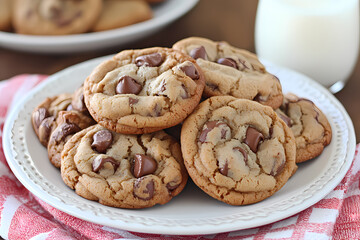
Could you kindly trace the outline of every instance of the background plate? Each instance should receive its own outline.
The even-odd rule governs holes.
[[[146,36],[169,24],[183,15],[195,6],[198,0],[167,0],[162,3],[153,5],[152,8],[155,16],[149,20],[121,28],[106,31],[60,36],[43,36],[25,35],[0,31],[0,46],[22,51],[49,53],[66,53],[83,51],[107,48],[114,46],[118,46]]]
[[[166,234],[209,234],[256,227],[283,219],[299,212],[319,201],[333,189],[341,180],[349,168],[353,159],[355,151],[355,136],[352,123],[348,115],[338,100],[319,84],[305,76],[290,70],[278,67],[268,62],[264,62],[269,71],[278,76],[282,83],[284,92],[292,92],[300,96],[311,99],[325,114],[328,118],[333,130],[333,138],[331,143],[317,159],[300,164],[297,172],[282,189],[268,199],[252,205],[244,206],[231,206],[213,199],[204,193],[190,182],[181,194],[165,205],[139,210],[118,209],[105,206],[78,196],[62,182],[59,170],[52,166],[48,159],[46,149],[39,143],[32,128],[30,120],[32,111],[45,97],[73,91],[80,85],[97,64],[110,57],[108,56],[82,63],[64,70],[49,77],[49,79],[38,86],[13,108],[6,121],[3,140],[4,151],[9,165],[16,176],[27,189],[44,201],[58,209],[76,217],[92,222],[121,229],[140,232]]]

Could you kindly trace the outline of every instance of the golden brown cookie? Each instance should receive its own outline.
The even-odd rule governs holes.
[[[91,29],[96,32],[99,31],[109,30],[111,29],[123,27],[150,19],[152,16],[152,11],[148,3],[144,1],[140,0],[104,0],[104,2],[101,14],[99,18],[95,24]]]
[[[232,205],[244,205],[258,202],[269,197],[279,190],[287,181],[296,169],[295,159],[296,153],[295,139],[289,127],[283,122],[271,108],[253,101],[226,96],[219,96],[210,98],[199,104],[195,111],[185,120],[181,130],[181,146],[185,165],[190,176],[197,186],[214,198]]]
[[[51,98],[47,98],[40,104],[36,107],[32,113],[32,126],[42,145],[47,146],[49,138],[52,132],[56,126],[56,120],[60,111],[62,111],[71,109],[72,94],[61,94]]]
[[[139,50],[126,50],[121,52],[111,59],[97,66],[86,80],[84,84],[84,93],[86,105],[94,119],[101,125],[109,129],[120,133],[131,134],[137,134],[153,132],[162,129],[168,128],[182,122],[193,110],[199,103],[204,86],[204,78],[201,70],[194,60],[185,54],[172,49],[156,47]]]
[[[312,159],[321,154],[325,147],[330,144],[332,136],[331,127],[326,117],[322,112],[311,100],[299,97],[293,94],[285,94],[282,106],[276,110],[277,113],[280,117],[291,129],[294,134],[296,141],[296,162],[299,163]]]
[[[236,48],[225,42],[215,42],[208,39],[196,37],[191,37],[179,41],[173,45],[174,49],[180,50],[194,58],[203,71],[205,76],[206,82],[204,93],[205,97],[228,95],[245,99],[254,100],[266,105],[271,106],[274,110],[281,105],[283,96],[280,82],[277,77],[267,72],[265,68],[260,62],[255,54],[245,50]]]
[[[15,31],[22,34],[45,35],[60,35],[82,33],[86,32],[91,29],[91,28],[100,15],[102,7],[102,0],[14,0],[13,17],[13,23]]]
[[[99,125],[94,125],[75,134],[65,145],[64,151],[62,152],[61,173],[64,182],[81,196],[88,199],[98,201],[102,204],[115,207],[126,208],[144,208],[153,206],[156,204],[165,204],[182,191],[186,184],[187,180],[187,175],[182,159],[180,145],[173,138],[162,131],[154,133],[141,135],[126,135],[117,133],[110,131]]]

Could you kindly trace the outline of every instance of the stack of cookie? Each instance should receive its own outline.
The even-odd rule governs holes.
[[[154,2],[154,0],[0,0],[0,31],[9,31],[13,28],[15,32],[22,34],[39,35],[61,35],[103,31],[122,27],[150,19],[153,15],[152,10],[149,4]]]
[[[235,48],[224,42],[216,42],[201,38],[188,38],[178,42],[171,49],[157,47],[138,50],[125,50],[97,66],[87,78],[82,86],[72,94],[64,94],[47,99],[36,108],[32,115],[33,127],[42,144],[47,147],[50,160],[55,167],[61,168],[61,174],[65,183],[81,196],[105,205],[123,208],[143,208],[166,203],[181,192],[185,186],[189,175],[197,186],[214,198],[232,205],[244,205],[258,202],[269,197],[279,190],[296,171],[296,163],[308,160],[318,155],[331,139],[331,130],[325,116],[311,101],[291,95],[283,96],[280,81],[267,71],[254,54]]]

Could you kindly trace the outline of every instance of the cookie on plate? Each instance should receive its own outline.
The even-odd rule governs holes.
[[[267,72],[265,68],[260,62],[255,54],[245,50],[236,48],[225,42],[215,42],[208,39],[196,37],[191,37],[178,41],[172,48],[180,50],[188,54],[194,58],[203,71],[205,76],[206,82],[204,93],[205,97],[228,95],[245,99],[254,100],[266,105],[270,106],[275,109],[281,105],[283,96],[281,85],[277,77]]]
[[[150,207],[156,204],[165,204],[182,191],[187,181],[187,175],[182,159],[180,145],[172,137],[161,131],[155,133],[140,135],[126,135],[113,132],[97,124],[81,131],[74,135],[65,145],[64,151],[62,152],[61,173],[64,182],[81,196],[88,199],[98,201],[102,204],[115,207],[126,208],[143,208]]]
[[[103,31],[126,26],[147,20],[152,17],[152,11],[148,3],[144,1],[140,0],[104,0],[101,14],[99,18],[95,24],[92,28],[93,31]]]
[[[22,0],[14,0],[13,17],[13,23],[15,31],[22,34],[41,35],[60,35],[82,33],[86,32],[91,29],[91,28],[100,15],[102,7],[102,0]]]
[[[174,126],[181,122],[190,114],[200,101],[205,81],[201,69],[192,58],[181,52],[167,48],[154,47],[140,50],[126,50],[119,53],[111,59],[97,66],[85,81],[84,86],[84,92],[85,102],[88,109],[93,118],[101,125],[109,129],[120,133],[131,134],[139,134],[152,132]]]
[[[277,113],[291,129],[294,134],[296,142],[296,162],[299,163],[312,159],[321,154],[325,147],[330,144],[332,136],[331,127],[326,117],[322,112],[310,99],[300,98],[298,96],[289,93],[284,96],[284,100],[282,106],[276,110]]]
[[[61,94],[51,98],[47,98],[40,104],[36,107],[32,113],[32,118],[31,116],[32,124],[33,128],[42,145],[47,146],[48,142],[51,132],[55,129],[56,125],[56,119],[60,111],[68,110],[72,109],[71,104],[72,98],[72,94]]]
[[[11,28],[11,4],[12,0],[0,0],[0,31],[9,31]]]
[[[69,111],[60,111],[57,118],[56,122],[56,126],[50,135],[47,147],[49,160],[55,167],[60,168],[61,162],[61,153],[63,149],[66,142],[76,133],[83,129],[95,124],[95,121],[91,117],[74,110]]]
[[[258,202],[271,196],[284,185],[297,168],[295,162],[296,149],[294,136],[290,129],[277,115],[271,108],[250,100],[240,99],[229,96],[217,96],[208,99],[201,103],[185,121],[181,131],[181,146],[185,165],[190,176],[197,186],[214,198],[232,205],[244,205]]]

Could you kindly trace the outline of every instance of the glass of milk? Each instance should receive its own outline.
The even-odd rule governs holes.
[[[359,46],[359,0],[259,0],[256,19],[255,30],[255,45],[256,51],[259,57],[280,65],[299,71],[317,81],[334,93],[340,91],[351,74],[357,61]]]

